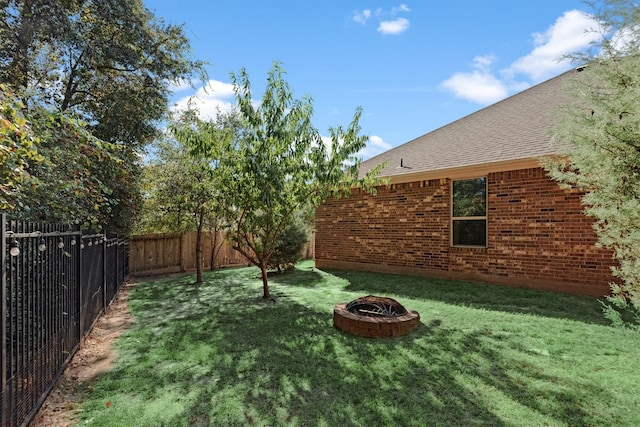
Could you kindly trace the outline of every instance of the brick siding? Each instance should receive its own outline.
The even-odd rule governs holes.
[[[381,186],[376,197],[355,189],[349,198],[330,199],[318,208],[316,216],[316,265],[320,267],[356,269],[479,281],[597,296],[608,295],[613,262],[612,253],[596,246],[596,235],[592,228],[593,220],[583,215],[579,191],[562,189],[539,168],[487,174],[488,231],[486,248],[450,247],[450,179],[439,179]]]

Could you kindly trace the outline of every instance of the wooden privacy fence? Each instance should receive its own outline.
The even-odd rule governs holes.
[[[196,270],[196,232],[186,232],[182,233],[153,234],[132,236],[130,242],[129,273],[133,275],[155,275],[191,271]],[[202,269],[211,269],[212,262],[216,268],[250,265],[247,259],[237,251],[233,249],[231,242],[227,241],[225,232],[211,233],[204,232],[202,236],[202,246],[203,252]],[[314,259],[314,240],[315,234],[312,233],[309,241],[303,253],[303,259]],[[213,258],[212,250],[215,242],[222,245]]]

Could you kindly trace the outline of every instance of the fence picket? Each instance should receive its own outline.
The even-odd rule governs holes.
[[[133,235],[130,240],[129,272],[133,275],[153,275],[192,271],[196,269],[196,256],[195,252],[196,232],[185,232],[183,233]],[[215,268],[249,265],[245,257],[233,248],[233,244],[227,240],[225,232],[217,232],[218,242],[223,242],[213,261]],[[202,268],[206,270],[211,268],[211,255],[215,237],[213,233],[203,233],[202,246],[203,253]],[[315,234],[311,233],[309,242],[303,253],[303,259],[314,259]]]
[[[1,214],[0,251],[2,258],[2,279],[0,321],[1,358],[2,362],[0,398],[1,402],[0,426],[10,427],[27,425],[42,404],[80,345],[81,338],[87,335],[98,317],[113,299],[127,276],[127,239],[122,239],[123,251],[119,252],[116,245],[115,259],[108,255],[107,237],[103,234],[83,235],[79,227],[62,224],[35,223],[9,219],[5,213]],[[115,273],[115,285],[107,295],[106,270],[123,269]],[[84,240],[92,241],[92,250],[81,245]],[[10,253],[13,245],[21,253]]]
[[[195,250],[196,232],[186,232],[182,233],[135,235],[131,237],[129,264],[129,272],[133,275],[151,275],[192,271],[197,267]],[[224,267],[248,265],[247,261],[243,256],[233,249],[231,243],[225,240],[225,234],[219,231],[218,240],[224,242],[222,248],[214,261],[215,267]],[[214,237],[213,233],[204,233],[202,244],[203,252],[202,269],[211,269],[211,253]]]

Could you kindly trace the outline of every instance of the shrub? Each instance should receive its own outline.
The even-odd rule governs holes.
[[[302,251],[308,241],[307,227],[301,219],[297,219],[286,227],[278,237],[276,242],[276,246],[267,266],[270,269],[276,269],[280,272],[292,267],[301,259]]]

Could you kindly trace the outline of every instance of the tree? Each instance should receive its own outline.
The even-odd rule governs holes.
[[[27,169],[30,162],[42,161],[42,157],[37,150],[37,139],[29,122],[22,113],[23,105],[16,95],[8,90],[4,85],[0,84],[0,210],[11,210],[15,208],[17,195],[21,187],[27,185],[32,178]]]
[[[582,199],[586,214],[594,218],[599,244],[612,250],[619,265],[612,271],[618,280],[611,284],[612,295],[607,299],[614,305],[605,307],[605,313],[614,320],[620,318],[614,307],[631,309],[639,321],[640,309],[640,106],[638,102],[640,91],[640,7],[632,0],[608,0],[598,6],[594,5],[595,16],[601,24],[600,30],[602,37],[590,52],[580,52],[570,57],[587,65],[570,87],[574,101],[561,111],[554,132],[554,139],[570,144],[565,156],[546,163],[551,176],[562,184],[579,188],[585,192]]]
[[[204,121],[199,119],[196,111],[186,111],[171,123],[166,138],[157,142],[151,159],[145,167],[145,200],[142,221],[138,229],[144,232],[196,230],[196,285],[202,284],[202,263],[203,259],[202,238],[205,228],[217,234],[224,226],[225,195],[223,185],[223,177],[226,172],[220,161],[231,138],[232,129],[224,126],[232,120],[227,116],[219,115],[218,121]],[[205,155],[194,155],[193,150],[206,144],[208,149]],[[214,239],[212,257],[222,244]]]
[[[10,0],[3,2],[2,13],[5,19],[1,34],[8,36],[0,43],[0,75],[10,86],[34,89],[30,100],[43,102],[60,111],[71,111],[91,125],[94,135],[101,139],[140,147],[158,136],[157,121],[163,118],[167,110],[170,83],[195,76],[204,77],[203,62],[191,60],[189,42],[181,26],[165,24],[162,19],[157,18],[138,0]]]
[[[83,127],[99,140],[117,146],[118,169],[110,167],[101,171],[101,184],[109,194],[108,203],[99,206],[102,226],[126,228],[138,207],[139,196],[136,184],[140,169],[139,158],[144,146],[159,135],[159,127],[168,110],[171,83],[204,76],[203,62],[190,59],[189,43],[181,26],[169,25],[152,14],[140,0],[4,0],[0,4],[0,79],[20,95],[27,111],[42,109],[84,123]],[[61,140],[52,134],[51,141]],[[72,199],[59,202],[72,204]],[[28,205],[24,210],[28,212],[33,206]]]
[[[339,127],[329,129],[331,141],[330,149],[324,144],[319,133],[311,124],[313,110],[311,97],[304,97],[300,100],[294,100],[292,92],[283,77],[284,71],[276,61],[268,74],[266,89],[260,105],[255,107],[248,76],[244,69],[231,75],[240,114],[243,120],[243,131],[224,160],[231,172],[226,187],[231,199],[228,217],[235,219],[231,233],[235,249],[241,253],[253,264],[260,268],[263,286],[263,298],[270,298],[267,269],[275,250],[278,238],[291,222],[296,211],[306,204],[316,206],[332,194],[348,194],[349,188],[360,185],[373,191],[374,176],[380,172],[378,167],[362,178],[357,177],[360,159],[355,156],[365,145],[367,137],[359,135],[361,108],[357,109],[352,121],[346,129]]]
[[[112,189],[116,183],[133,187],[136,183],[129,183],[128,164],[123,157],[126,153],[120,146],[102,141],[93,136],[82,123],[63,114],[48,111],[42,108],[36,108],[28,112],[32,128],[38,136],[38,151],[42,158],[35,168],[32,164],[28,170],[36,184],[22,187],[17,197],[22,219],[32,220],[79,221],[87,228],[96,229],[109,221],[111,207]],[[111,232],[126,231],[115,226],[110,229]]]
[[[126,180],[126,166],[120,157],[122,151],[116,146],[99,140],[89,133],[81,122],[72,119],[63,114],[49,111],[39,106],[28,110],[13,92],[0,84],[0,114],[0,169],[2,176],[0,207],[8,211],[19,210],[23,219],[32,220],[77,220],[90,228],[104,222],[103,214],[109,212],[108,206],[111,192],[104,182]]]

